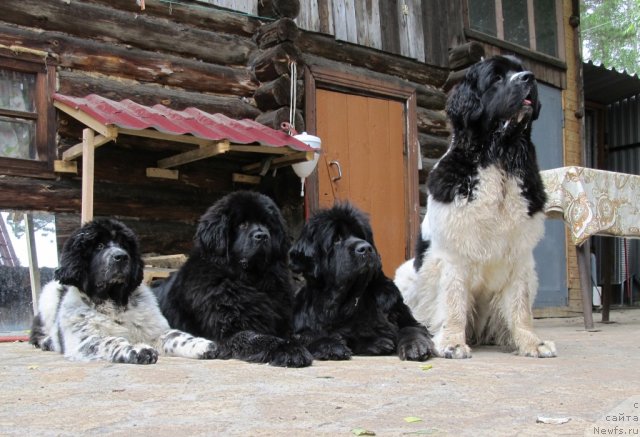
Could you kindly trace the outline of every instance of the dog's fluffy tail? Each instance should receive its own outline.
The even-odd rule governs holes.
[[[414,267],[414,259],[410,259],[398,267],[395,273],[394,283],[397,286],[406,302],[414,295],[418,279],[417,277],[417,273]]]

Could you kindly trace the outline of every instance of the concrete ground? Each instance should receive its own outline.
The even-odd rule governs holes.
[[[535,325],[542,338],[556,340],[560,357],[553,359],[536,359],[513,356],[492,347],[476,348],[470,360],[431,359],[426,363],[403,362],[395,357],[364,357],[345,362],[315,362],[311,368],[286,369],[234,361],[200,361],[161,357],[156,365],[139,366],[99,362],[87,363],[69,362],[58,354],[37,350],[25,343],[0,343],[0,435],[23,436],[50,435],[117,435],[182,436],[203,435],[284,436],[329,435],[334,436],[373,435],[381,436],[422,435],[594,435],[594,428],[613,431],[620,423],[611,422],[611,415],[639,416],[640,388],[640,310],[612,311],[613,324],[596,324],[597,332],[585,332],[581,318],[535,320]],[[568,420],[565,424],[537,423],[539,417]],[[640,435],[640,423],[635,422],[631,435]],[[420,421],[406,421],[412,417]]]

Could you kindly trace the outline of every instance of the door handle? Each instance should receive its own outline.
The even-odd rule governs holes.
[[[330,161],[329,166],[334,165],[337,167],[338,175],[338,176],[332,178],[332,181],[335,182],[341,179],[342,177],[342,172],[340,164],[337,160],[333,160],[335,161]]]

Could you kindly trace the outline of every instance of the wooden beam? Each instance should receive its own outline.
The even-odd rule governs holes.
[[[70,161],[82,155],[83,143],[79,143],[69,148],[63,152],[62,157],[63,161]],[[116,130],[116,137],[106,137],[103,135],[99,135],[94,137],[93,146],[95,148],[99,147],[117,138],[117,127]]]
[[[229,151],[236,152],[261,153],[265,154],[280,155],[287,155],[296,152],[288,147],[275,147],[252,145],[230,145]]]
[[[108,126],[101,123],[92,117],[78,109],[72,107],[66,104],[56,100],[54,100],[54,106],[92,129],[94,131],[108,138],[116,138],[118,133],[118,128],[114,126]]]
[[[77,166],[77,162],[75,161],[54,160],[54,172],[59,173],[68,173],[77,174],[78,172]]]
[[[313,159],[315,151],[310,151],[308,152],[299,152],[274,158],[271,162],[270,168],[273,169],[293,164],[298,162],[309,161]],[[254,163],[242,167],[242,171],[248,173],[259,171],[261,167],[261,163]]]
[[[149,167],[150,168],[146,168],[146,176],[150,178],[168,179],[173,180],[179,180],[179,171],[177,170],[166,169]]]
[[[27,245],[29,265],[30,282],[32,295],[32,300],[34,315],[38,313],[38,300],[41,290],[41,285],[39,267],[37,256],[37,250],[34,232],[33,221],[33,216],[29,213],[24,213],[25,227],[25,233],[27,240]]]
[[[139,130],[122,128],[118,130],[121,134],[141,137],[162,140],[198,145],[199,146],[206,146],[218,143],[213,141],[186,134],[180,134],[178,135],[165,133],[152,129],[147,129]]]
[[[81,223],[83,224],[92,220],[93,216],[94,186],[94,166],[95,150],[93,146],[95,133],[91,128],[84,128],[83,133],[82,174],[82,193],[81,216]]]
[[[159,160],[157,166],[164,169],[173,167],[204,159],[228,152],[230,148],[229,142],[226,140],[186,152],[167,158]]]
[[[240,173],[233,173],[232,176],[232,182],[237,183],[249,184],[256,185],[260,183],[261,181],[261,177],[259,176],[242,174]]]

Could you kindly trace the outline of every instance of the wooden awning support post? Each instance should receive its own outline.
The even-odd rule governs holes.
[[[95,154],[94,143],[95,132],[91,128],[86,128],[83,130],[82,153],[82,193],[81,216],[81,223],[83,224],[93,219],[94,189],[94,158]]]
[[[37,256],[37,249],[34,230],[33,217],[31,213],[24,213],[25,227],[25,233],[27,241],[27,246],[29,265],[30,283],[31,287],[33,311],[34,315],[38,313],[38,302],[41,290],[41,283],[38,259]]]

